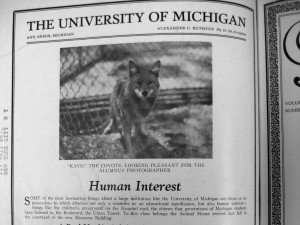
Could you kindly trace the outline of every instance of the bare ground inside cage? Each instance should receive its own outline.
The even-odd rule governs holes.
[[[144,134],[138,138],[133,136],[132,140],[133,146],[138,152],[136,158],[212,158],[212,105],[188,105],[190,106],[179,107],[168,110],[158,110],[151,112],[143,126],[143,130]],[[120,140],[121,136],[118,132],[107,135],[98,134],[75,136],[60,136],[60,155],[61,159],[69,160],[86,159],[105,159],[128,158]]]

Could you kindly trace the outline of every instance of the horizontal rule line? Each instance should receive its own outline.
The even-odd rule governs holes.
[[[171,35],[195,35],[212,36],[230,38],[245,41],[247,40],[244,38],[237,37],[228,35],[208,34],[206,33],[150,33],[147,34],[138,34],[120,35],[103,36],[91,37],[80,38],[64,39],[51,40],[43,41],[35,41],[27,42],[27,44],[38,44],[56,42],[73,41],[84,40],[95,39],[114,38],[124,37],[145,36],[152,36]]]

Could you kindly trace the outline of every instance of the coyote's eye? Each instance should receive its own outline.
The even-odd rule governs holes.
[[[136,83],[140,86],[143,84],[141,83],[143,82],[139,81]]]
[[[150,85],[153,84],[153,81],[150,81],[146,84]]]

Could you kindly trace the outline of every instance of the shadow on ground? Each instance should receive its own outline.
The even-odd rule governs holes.
[[[137,158],[212,158],[212,106],[204,105],[192,105],[165,110],[152,111],[144,125],[144,134],[139,138],[133,137],[133,144],[137,150]],[[120,141],[120,136],[117,132],[107,135],[101,135],[97,134],[81,136],[64,136],[60,138],[60,155],[61,159],[69,160],[76,159],[104,159],[127,158],[126,152],[124,150]]]

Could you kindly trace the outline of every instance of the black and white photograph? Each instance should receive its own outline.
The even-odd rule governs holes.
[[[208,42],[147,42],[143,43],[113,44],[107,45],[60,48],[60,89],[59,160],[65,160],[159,158],[213,158],[213,133],[212,62],[212,44]]]

